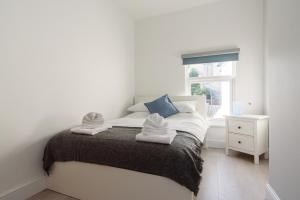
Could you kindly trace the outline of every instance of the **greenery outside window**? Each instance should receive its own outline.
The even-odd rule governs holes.
[[[226,62],[208,63],[198,64],[186,65],[186,89],[188,94],[193,95],[206,95],[207,99],[208,108],[208,112],[207,114],[209,118],[221,118],[225,115],[230,113],[232,105],[233,86],[234,82],[235,75],[236,61],[228,61]]]

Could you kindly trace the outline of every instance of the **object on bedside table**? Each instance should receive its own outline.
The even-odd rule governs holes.
[[[229,155],[229,150],[237,151],[249,154],[254,156],[254,160],[255,164],[259,164],[259,156],[264,153],[266,158],[268,153],[269,127],[269,117],[265,115],[237,115],[239,116],[231,115],[227,115],[226,118],[226,154]]]

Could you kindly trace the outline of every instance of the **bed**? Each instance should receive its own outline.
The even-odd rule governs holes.
[[[150,144],[144,144],[135,142],[132,137],[139,132],[143,122],[148,114],[141,112],[132,113],[122,118],[109,121],[114,127],[109,133],[99,134],[98,138],[79,139],[75,136],[70,134],[66,131],[55,136],[53,140],[56,145],[51,148],[47,144],[44,157],[47,153],[49,163],[44,162],[44,168],[50,174],[47,178],[47,187],[52,190],[80,199],[87,200],[97,200],[101,199],[110,200],[115,200],[119,199],[126,200],[164,200],[168,199],[177,200],[190,200],[194,199],[198,191],[194,184],[199,184],[202,167],[202,163],[201,158],[192,154],[198,154],[201,147],[196,144],[197,140],[201,146],[205,141],[206,131],[207,128],[205,120],[206,106],[206,100],[204,96],[178,96],[174,97],[170,97],[172,101],[197,101],[197,113],[182,113],[169,117],[168,121],[171,126],[178,130],[178,134],[172,144],[168,147],[164,145]],[[83,150],[82,146],[86,146],[85,150],[81,152],[77,152],[74,158],[74,152],[67,154],[68,151],[63,151],[62,146],[68,147],[79,146]],[[135,103],[146,102],[155,99],[155,97],[135,97]],[[52,159],[52,151],[57,151],[56,155],[63,154],[59,159]],[[186,153],[178,157],[175,151],[184,152],[189,152],[186,157]],[[185,126],[178,126],[179,122],[184,122]],[[88,154],[95,155],[92,159]],[[93,152],[89,152],[92,146]],[[109,153],[104,151],[110,149]],[[97,139],[100,143],[95,143]],[[116,142],[111,145],[111,141]],[[183,162],[173,162],[179,160]],[[118,134],[121,130],[122,134]],[[81,142],[85,140],[88,142]]]

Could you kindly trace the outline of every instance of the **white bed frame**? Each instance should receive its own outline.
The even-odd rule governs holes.
[[[52,169],[51,174],[47,179],[47,188],[82,200],[192,200],[196,199],[193,193],[185,187],[180,185],[172,180],[164,177],[144,173],[123,169],[106,166],[102,165],[79,162],[75,162],[55,162]],[[198,101],[197,110],[200,114],[205,116],[206,110],[206,99],[202,96],[177,96],[170,99],[174,101]],[[157,97],[136,97],[135,102],[151,101]]]

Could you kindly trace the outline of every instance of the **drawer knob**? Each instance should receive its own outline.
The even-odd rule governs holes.
[[[243,127],[239,126],[238,125],[238,129],[241,129]]]
[[[237,142],[240,144],[243,142],[239,141]]]

